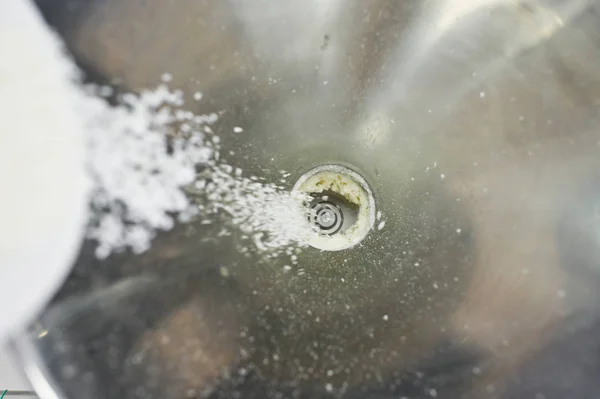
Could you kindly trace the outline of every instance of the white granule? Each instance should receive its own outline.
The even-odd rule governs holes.
[[[44,93],[66,94],[78,120],[76,134],[80,134],[85,146],[85,173],[91,182],[90,211],[86,214],[88,225],[87,236],[99,242],[95,253],[100,257],[106,257],[112,252],[131,247],[136,253],[147,249],[156,229],[170,229],[174,223],[172,214],[189,211],[190,205],[181,187],[194,181],[196,164],[206,162],[212,155],[211,149],[203,143],[203,135],[198,127],[216,121],[218,114],[197,116],[190,112],[182,110],[183,96],[181,92],[173,91],[162,85],[151,91],[144,91],[138,95],[126,94],[118,98],[119,106],[110,106],[105,98],[114,94],[111,87],[82,86],[77,68],[71,59],[50,46],[48,56],[56,58],[51,68],[59,66],[72,74],[72,78],[58,82]],[[53,128],[52,115],[42,113],[34,101],[30,109],[30,118],[49,118],[48,127]],[[174,134],[174,122],[181,123],[180,133]],[[164,81],[172,81],[172,76],[166,73],[160,78]],[[39,74],[25,79],[36,82]],[[57,132],[49,130],[48,137]]]
[[[137,254],[148,249],[157,230],[170,230],[177,220],[182,222],[200,219],[200,224],[211,224],[210,216],[223,215],[249,237],[260,251],[273,255],[291,255],[296,247],[305,245],[306,238],[312,231],[307,222],[303,199],[274,184],[264,183],[255,177],[243,178],[241,169],[219,163],[220,140],[209,126],[218,120],[219,114],[196,115],[184,108],[183,92],[172,90],[163,83],[153,90],[145,90],[138,94],[124,94],[117,98],[117,106],[110,106],[105,98],[113,94],[109,87],[82,86],[74,82],[77,111],[83,118],[87,171],[93,183],[90,218],[87,236],[97,241],[96,255],[101,258],[129,248]],[[193,206],[184,189],[193,188],[194,202],[202,202],[201,207]],[[197,165],[206,165],[205,171],[199,179],[196,172]],[[161,76],[163,82],[173,81],[173,75],[166,73]],[[201,93],[196,92],[193,99],[201,100]],[[240,133],[244,129],[236,126],[233,132]]]
[[[109,106],[105,100],[92,94],[98,93],[93,87],[81,93],[80,112],[85,116],[86,126],[85,136],[88,151],[87,164],[95,185],[91,206],[93,210],[88,236],[98,241],[96,255],[101,258],[127,247],[138,253],[148,249],[156,229],[168,230],[174,226],[172,214],[185,211],[190,205],[181,187],[195,181],[195,165],[208,162],[214,152],[203,142],[202,124],[217,121],[213,115],[199,117],[176,109],[183,104],[182,93],[170,90],[161,84],[155,90],[142,92],[139,96],[127,93],[121,97],[122,105],[115,107]],[[176,121],[185,121],[187,134],[175,134],[171,126]],[[168,135],[172,139],[167,143]]]
[[[386,221],[383,221],[379,223],[377,227],[379,231],[383,229],[384,228],[386,223],[384,222]]]
[[[237,126],[233,128],[233,132],[236,133],[241,133],[243,132],[243,128]]]
[[[168,230],[175,225],[174,215],[181,221],[192,221],[200,217],[202,224],[212,224],[211,216],[224,215],[228,221],[247,235],[256,248],[269,256],[292,255],[291,249],[303,246],[312,231],[306,221],[305,198],[292,194],[273,184],[260,182],[258,177],[243,178],[241,169],[218,163],[220,138],[214,134],[208,135],[206,127],[218,120],[218,114],[196,115],[180,108],[184,105],[182,93],[160,85],[157,89],[143,92],[139,95],[127,94],[122,96],[122,106],[110,107],[102,97],[92,95],[102,93],[103,88],[90,88],[80,101],[87,120],[88,166],[95,183],[95,194],[92,200],[92,218],[88,235],[99,243],[96,252],[98,257],[105,257],[114,252],[129,248],[138,253],[148,250],[156,230]],[[192,208],[184,187],[200,205]],[[195,175],[198,164],[207,166],[200,176]],[[174,128],[175,122],[180,124],[179,132]]]
[[[260,182],[250,178],[239,176],[234,168],[228,165],[215,165],[198,176],[199,181],[203,181],[204,190],[196,193],[200,211],[199,217],[206,218],[212,215],[226,215],[227,220],[249,236],[258,250],[272,256],[287,255],[292,256],[292,261],[296,262],[297,256],[293,255],[291,249],[305,246],[308,239],[313,233],[310,225],[306,223],[307,211],[303,203],[308,199],[298,194],[293,194],[274,184]]]

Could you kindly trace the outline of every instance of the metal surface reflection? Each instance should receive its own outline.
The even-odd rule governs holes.
[[[206,101],[192,102],[195,112],[225,111],[216,129],[225,148],[239,155],[229,162],[253,174],[275,179],[279,170],[293,171],[291,182],[318,164],[341,164],[360,172],[372,187],[378,209],[388,216],[385,231],[370,235],[358,246],[338,252],[303,251],[299,260],[306,273],[301,276],[279,272],[282,261],[237,253],[237,236],[216,238],[218,226],[182,225],[158,238],[150,251],[138,257],[123,255],[99,263],[86,246],[70,279],[38,322],[48,333],[38,339],[35,327],[17,343],[29,367],[68,398],[142,397],[281,398],[512,397],[588,397],[597,387],[598,271],[597,174],[600,169],[598,120],[600,19],[595,1],[569,0],[303,1],[281,0],[247,1],[37,0],[48,21],[55,26],[88,76],[131,91],[154,86],[165,71],[173,75],[172,84],[191,98],[200,89]],[[233,126],[244,126],[244,135],[230,134]]]

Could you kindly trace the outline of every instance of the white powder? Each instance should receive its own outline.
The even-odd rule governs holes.
[[[257,178],[245,178],[241,169],[219,164],[219,151],[220,139],[209,126],[218,120],[218,114],[198,115],[184,108],[183,92],[167,88],[166,83],[174,80],[172,74],[164,73],[161,77],[162,83],[156,89],[143,91],[137,95],[125,94],[118,97],[118,106],[110,106],[105,98],[113,94],[111,87],[84,87],[75,80],[68,83],[75,98],[73,102],[83,120],[87,170],[93,183],[89,225],[87,235],[98,242],[96,255],[101,258],[128,248],[137,253],[147,250],[157,230],[168,230],[174,226],[176,217],[181,221],[189,221],[196,217],[200,217],[202,225],[212,223],[210,217],[225,213],[233,224],[252,239],[257,248],[272,255],[283,253],[292,255],[297,245],[301,246],[310,230],[301,198],[294,196],[279,186],[259,182]],[[192,205],[183,187],[195,189],[196,201],[201,197],[201,208]],[[197,165],[207,165],[206,172],[199,179],[196,173]],[[67,56],[57,56],[58,61],[75,66]],[[192,96],[196,102],[202,100],[202,93],[197,92]],[[240,133],[244,129],[236,126],[233,132]],[[218,236],[229,235],[225,229]]]
[[[88,167],[95,183],[95,193],[92,200],[93,211],[88,236],[98,242],[96,254],[101,258],[128,247],[137,253],[148,250],[156,230],[168,230],[174,226],[173,214],[181,221],[189,221],[196,217],[201,218],[201,224],[212,224],[216,215],[226,215],[228,220],[248,237],[258,250],[269,256],[292,255],[295,248],[304,246],[312,230],[306,221],[307,215],[302,196],[288,192],[281,186],[262,182],[256,177],[245,178],[241,169],[219,163],[220,138],[213,134],[209,126],[218,120],[218,114],[198,115],[180,108],[184,105],[182,93],[160,85],[155,90],[143,92],[139,95],[127,94],[122,96],[122,105],[112,108],[101,96],[111,94],[106,88],[89,88],[81,94],[81,113],[87,117],[86,136],[88,147]],[[197,207],[192,207],[183,187],[198,202]],[[197,177],[195,168],[199,165],[207,166],[203,173]],[[224,228],[218,236],[229,236],[229,232]]]
[[[261,182],[252,177],[248,178],[239,176],[234,168],[228,165],[216,165],[200,175],[195,187],[199,185],[204,188],[197,196],[201,218],[205,219],[218,214],[226,214],[229,220],[243,232],[248,234],[257,248],[269,255],[280,255],[284,253],[291,256],[294,264],[297,257],[290,251],[296,247],[306,246],[306,242],[313,232],[307,221],[307,211],[302,202],[309,200],[303,195],[293,194],[274,184]]]
[[[189,203],[181,188],[195,180],[195,164],[208,162],[212,155],[212,150],[203,141],[202,125],[216,121],[216,115],[200,116],[174,108],[183,104],[182,93],[171,91],[162,84],[156,90],[143,92],[138,96],[127,94],[122,97],[123,106],[110,107],[104,99],[93,95],[98,89],[81,94],[80,107],[87,124],[85,133],[88,150],[88,167],[95,184],[95,192],[92,198],[93,214],[88,236],[98,241],[97,256],[104,257],[115,251],[130,247],[137,253],[147,249],[156,229],[168,230],[175,224],[170,213],[184,212],[189,208]],[[181,132],[175,133],[171,127],[174,122],[181,123]],[[167,146],[167,136],[171,136],[171,152]]]
[[[195,217],[201,218],[201,224],[212,224],[216,215],[225,215],[232,225],[241,230],[259,250],[269,256],[289,255],[295,258],[294,249],[303,246],[313,232],[308,224],[304,197],[287,191],[280,185],[260,182],[256,177],[243,177],[241,169],[219,163],[219,139],[207,126],[217,121],[218,114],[198,115],[179,109],[183,104],[183,94],[161,85],[156,90],[143,92],[140,96],[124,95],[122,107],[110,107],[101,97],[85,95],[82,110],[88,117],[89,125],[86,133],[89,151],[89,167],[96,184],[96,193],[93,198],[94,217],[88,235],[98,241],[97,256],[103,257],[127,247],[138,253],[148,249],[157,229],[168,230],[174,226],[173,213],[182,221],[188,221]],[[197,207],[191,207],[183,188],[197,201]],[[206,165],[205,169],[198,177],[195,172],[197,164]],[[170,137],[171,151],[167,151],[167,137]],[[231,235],[225,228],[220,236]],[[174,123],[179,123],[179,129],[175,130]]]

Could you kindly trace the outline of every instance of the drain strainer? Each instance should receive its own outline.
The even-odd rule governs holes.
[[[309,220],[313,226],[318,227],[321,234],[331,235],[337,233],[341,230],[344,220],[344,216],[339,206],[333,202],[325,200],[317,200],[312,203],[310,207],[311,211],[309,214]]]
[[[375,221],[375,206],[372,192],[366,181],[357,173],[345,167],[337,165],[322,165],[311,170],[301,176],[293,187],[293,192],[308,195],[310,199],[305,203],[309,210],[307,219],[314,233],[308,240],[308,244],[319,249],[331,251],[336,251],[349,248],[357,244],[366,236],[373,226]]]

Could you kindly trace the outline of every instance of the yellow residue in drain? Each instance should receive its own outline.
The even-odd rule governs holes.
[[[369,198],[368,194],[362,186],[351,177],[346,175],[330,171],[321,171],[307,178],[298,188],[301,192],[310,193],[319,193],[329,191],[333,192],[342,196],[349,202],[358,206],[358,213],[356,222],[344,232],[334,236],[325,236],[316,233],[309,241],[309,244],[317,248],[328,250],[337,250],[346,248],[353,245],[362,239],[370,229],[371,225]]]
[[[300,189],[305,192],[312,193],[319,193],[325,191],[332,191],[341,195],[351,203],[360,206],[364,198],[366,201],[367,194],[361,186],[348,176],[344,176],[333,172],[323,171],[325,172],[320,172],[310,177],[301,185]]]

